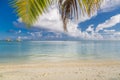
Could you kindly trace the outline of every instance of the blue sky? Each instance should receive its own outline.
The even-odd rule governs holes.
[[[47,13],[42,15],[43,16],[38,17],[38,19],[35,24],[33,24],[32,28],[27,29],[21,19],[17,16],[16,15],[13,8],[9,5],[9,0],[1,0],[0,3],[0,40],[6,39],[9,38],[14,39],[19,38],[23,39],[42,40],[70,40],[74,38],[75,40],[82,39],[90,39],[95,40],[93,39],[102,40],[106,39],[115,40],[120,40],[120,0],[105,0],[101,6],[101,8],[99,11],[95,12],[92,17],[84,16],[80,16],[80,20],[77,21],[79,22],[74,22],[70,21],[68,24],[68,32],[66,33],[63,31],[61,19],[60,21],[59,16],[58,9],[54,5],[48,10],[51,10]]]

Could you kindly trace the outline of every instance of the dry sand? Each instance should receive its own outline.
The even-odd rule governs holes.
[[[0,64],[0,80],[120,80],[120,61],[68,61],[64,62],[42,62],[38,63],[22,64]]]

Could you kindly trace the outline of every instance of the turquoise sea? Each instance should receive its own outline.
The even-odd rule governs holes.
[[[25,62],[31,62],[48,61],[56,61],[73,60],[106,60],[120,60],[120,41],[32,41],[14,42],[10,42],[0,41],[0,63],[8,63]]]

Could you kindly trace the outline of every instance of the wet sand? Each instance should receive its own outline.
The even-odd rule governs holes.
[[[25,64],[0,64],[0,80],[120,80],[120,61],[65,61],[63,62],[41,62]]]

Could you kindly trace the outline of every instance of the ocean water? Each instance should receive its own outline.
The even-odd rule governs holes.
[[[1,41],[0,44],[0,63],[8,63],[25,62],[31,62],[48,61],[56,61],[73,60],[106,60],[120,60],[120,41],[33,41],[15,42],[9,42]]]

